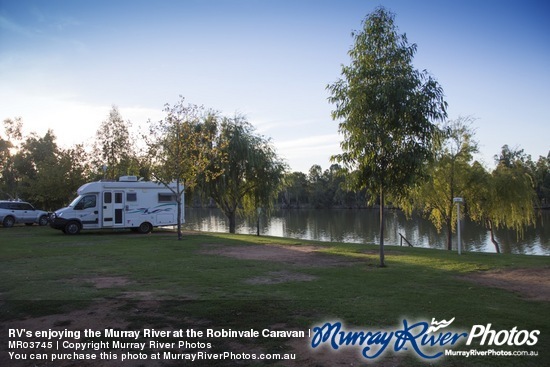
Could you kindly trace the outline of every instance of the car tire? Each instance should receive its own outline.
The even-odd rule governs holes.
[[[137,232],[141,234],[147,234],[151,232],[153,228],[153,226],[148,222],[144,222],[140,224],[141,225],[137,228]]]
[[[70,235],[75,235],[79,233],[81,229],[80,225],[78,222],[74,221],[71,221],[66,224],[64,229],[64,233]]]
[[[6,216],[8,217],[5,217],[2,224],[3,224],[3,227],[10,228],[14,226],[15,222],[15,218],[11,216]]]
[[[38,223],[41,226],[46,226],[49,222],[48,216],[44,215],[39,218]]]

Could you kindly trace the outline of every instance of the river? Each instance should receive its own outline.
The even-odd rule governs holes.
[[[277,210],[268,218],[263,217],[260,222],[260,233],[264,235],[321,241],[329,241],[378,244],[379,240],[379,211],[375,209],[362,209],[358,210],[340,209],[323,210],[307,209]],[[444,231],[438,233],[434,226],[426,219],[416,216],[408,218],[399,210],[387,210],[384,241],[386,245],[400,246],[400,233],[415,247],[446,249],[446,239]],[[536,226],[527,228],[521,237],[514,230],[496,230],[496,238],[503,253],[507,253],[550,256],[550,210],[540,212]],[[228,232],[228,222],[219,209],[208,209],[186,208],[186,229],[209,232]],[[489,233],[483,226],[464,219],[461,226],[462,250],[468,251],[495,253],[495,248],[490,239]],[[248,234],[256,234],[256,223],[241,219],[237,223],[237,233]],[[457,236],[453,233],[453,248],[457,248]]]

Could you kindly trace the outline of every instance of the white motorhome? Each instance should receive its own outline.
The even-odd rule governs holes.
[[[67,234],[77,234],[83,229],[128,228],[140,233],[148,233],[152,231],[153,227],[177,225],[177,207],[176,194],[177,190],[175,182],[169,188],[162,184],[148,181],[139,181],[136,176],[124,176],[115,182],[101,181],[84,184],[77,191],[78,195],[69,206],[55,211],[50,218],[50,226]],[[180,222],[184,224],[184,205],[182,205]]]

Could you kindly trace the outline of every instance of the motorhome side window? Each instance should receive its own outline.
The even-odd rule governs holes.
[[[82,198],[75,207],[76,210],[83,210],[88,208],[92,208],[96,207],[96,195],[87,195],[83,197]]]
[[[136,202],[137,200],[137,193],[127,193],[126,196],[126,201],[129,202]]]
[[[159,193],[158,196],[158,202],[175,202],[176,200],[176,198],[174,194],[172,193]]]

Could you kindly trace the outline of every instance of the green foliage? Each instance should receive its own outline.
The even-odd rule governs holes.
[[[474,132],[471,127],[473,119],[469,117],[460,117],[456,120],[445,123],[434,147],[434,160],[428,164],[427,170],[429,177],[411,190],[407,199],[400,202],[403,208],[409,215],[414,210],[418,210],[424,213],[439,231],[444,227],[447,233],[447,249],[452,250],[451,235],[456,226],[456,212],[453,202],[453,197],[470,197],[469,193],[473,187],[470,182],[470,165],[473,153],[477,152],[477,143],[473,139]]]
[[[327,87],[331,94],[329,101],[337,106],[332,113],[332,118],[339,121],[339,130],[344,139],[341,143],[343,153],[332,157],[351,171],[357,170],[361,177],[359,184],[380,200],[382,219],[385,194],[398,198],[404,191],[424,176],[425,162],[432,158],[432,142],[437,128],[432,122],[446,117],[446,103],[443,98],[443,89],[426,71],[420,72],[414,68],[412,60],[416,51],[416,44],[409,44],[405,35],[398,33],[393,14],[379,7],[363,21],[363,30],[353,33],[354,44],[349,53],[351,65],[342,67],[342,79]],[[381,219],[380,248],[380,262],[383,267],[383,221]]]
[[[13,119],[6,118],[3,122],[6,139],[0,137],[0,176],[1,180],[0,185],[0,193],[4,198],[15,199],[19,197],[18,189],[19,187],[19,176],[14,166],[14,152],[16,152],[22,140],[22,119],[19,117]]]
[[[212,156],[208,168],[209,172],[213,172],[217,175],[211,177],[203,175],[201,185],[202,189],[212,198],[228,218],[230,232],[234,233],[236,229],[236,216],[238,212],[247,215],[256,215],[258,207],[266,210],[270,208],[279,191],[286,166],[277,155],[269,140],[254,134],[254,128],[240,115],[233,118],[223,118],[219,128],[219,132],[213,144],[218,149]]]
[[[92,165],[98,178],[116,180],[121,176],[128,175],[135,175],[139,174],[139,164],[136,157],[135,146],[130,130],[131,126],[131,121],[124,121],[117,107],[113,105],[110,111],[107,119],[102,122],[96,133],[92,154]]]
[[[166,104],[164,110],[167,117],[156,123],[150,122],[149,135],[144,137],[148,147],[148,156],[150,160],[151,172],[154,178],[167,186],[171,182],[176,182],[176,195],[178,207],[178,219],[180,216],[182,203],[181,197],[185,189],[192,190],[197,184],[200,178],[211,179],[219,174],[211,164],[213,158],[221,147],[213,144],[213,140],[217,130],[217,116],[211,111],[206,111],[204,107],[191,104],[185,104],[184,98],[180,96],[180,100],[173,106]],[[182,239],[181,224],[178,220],[178,237]]]
[[[292,172],[284,174],[283,185],[280,196],[283,207],[288,208],[299,208],[308,203],[308,189],[309,183],[306,174],[302,172]]]
[[[282,208],[315,208],[319,209],[324,208],[363,208],[367,207],[367,195],[365,189],[354,189],[359,186],[349,181],[353,180],[353,173],[349,173],[338,164],[332,164],[328,169],[322,170],[321,166],[317,165],[313,165],[310,169],[308,175],[301,172],[294,172],[286,174],[284,179],[284,183],[280,193],[280,200]]]
[[[333,119],[340,120],[339,131],[345,137],[341,145],[344,153],[335,156],[334,159],[353,169],[358,168],[365,178],[362,184],[374,194],[378,194],[382,186],[387,193],[399,194],[404,187],[414,182],[421,173],[425,160],[431,156],[431,141],[437,129],[430,121],[445,118],[446,104],[443,100],[443,91],[434,79],[425,72],[420,72],[414,69],[412,62],[416,49],[416,44],[409,44],[405,35],[399,34],[394,22],[394,15],[379,7],[363,21],[363,31],[354,34],[355,43],[349,54],[351,58],[351,65],[342,67],[343,78],[328,87],[331,93],[330,102],[336,104],[336,108],[333,112]]]
[[[5,121],[7,135],[12,138],[15,143],[3,144],[6,148],[2,154],[3,164],[1,172],[2,181],[0,187],[5,196],[11,199],[23,199],[31,202],[41,209],[54,210],[66,204],[79,186],[85,182],[86,178],[85,154],[81,146],[66,150],[57,147],[56,138],[52,130],[48,130],[46,134],[41,137],[36,134],[32,133],[25,137],[21,134],[22,122],[20,118],[15,121],[9,120]]]
[[[173,106],[166,104],[164,110],[167,116],[162,120],[155,123],[150,121],[149,135],[143,137],[147,143],[151,166],[152,174],[155,178],[163,182],[180,181],[189,189],[193,189],[202,177],[210,178],[217,173],[210,169],[210,161],[219,149],[213,142],[217,133],[218,117],[213,111],[208,111],[202,106],[187,104],[182,96],[179,101]]]
[[[540,156],[536,163],[531,163],[535,187],[540,206],[543,208],[550,208],[550,150],[547,157]]]
[[[533,180],[526,165],[521,151],[511,151],[506,144],[502,149],[502,153],[498,158],[498,164],[495,170],[491,173],[486,172],[477,162],[472,168],[470,181],[472,186],[468,210],[470,217],[475,221],[485,224],[491,232],[491,238],[497,251],[500,252],[498,244],[494,238],[494,230],[502,227],[516,230],[520,237],[525,226],[535,225],[535,209],[536,193],[533,187]]]

